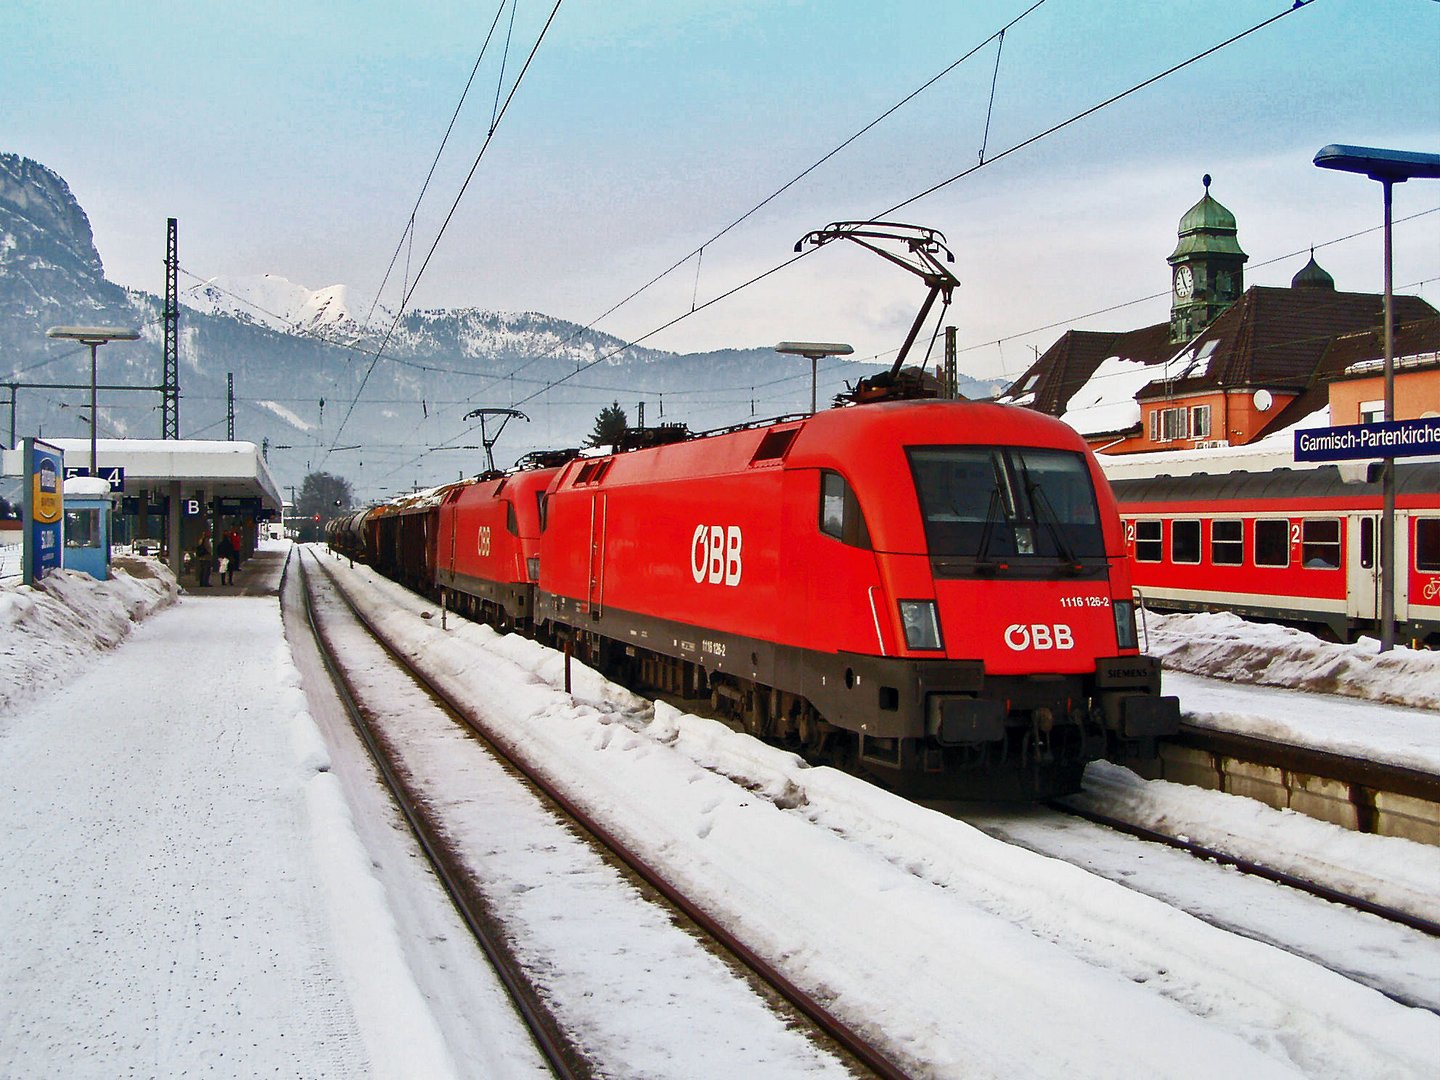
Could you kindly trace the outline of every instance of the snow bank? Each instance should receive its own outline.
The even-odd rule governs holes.
[[[174,603],[180,593],[176,580],[166,565],[152,559],[121,557],[112,562],[112,579],[100,583],[86,573],[70,570],[53,571],[36,587],[7,582],[0,586],[0,715],[7,714],[46,686],[72,678],[74,668],[101,650],[114,648],[128,635],[134,624],[161,608]]]
[[[1166,668],[1223,680],[1345,696],[1414,708],[1440,709],[1440,653],[1398,646],[1389,653],[1380,653],[1378,641],[1366,637],[1351,645],[1324,642],[1309,634],[1287,627],[1252,623],[1230,613],[1162,614],[1148,613],[1149,651],[1163,659]]]

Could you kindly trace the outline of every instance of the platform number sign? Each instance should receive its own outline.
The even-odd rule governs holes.
[[[125,469],[121,466],[101,467],[97,474],[109,483],[112,493],[123,493],[125,489]],[[87,466],[65,467],[64,474],[65,480],[74,477],[87,477],[91,475],[91,469]]]

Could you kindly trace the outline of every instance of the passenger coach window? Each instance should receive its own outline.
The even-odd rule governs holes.
[[[1235,519],[1213,520],[1211,526],[1211,562],[1215,565],[1243,565],[1243,522]]]
[[[1340,524],[1338,519],[1315,519],[1302,521],[1301,530],[1302,552],[1302,565],[1307,568],[1326,569],[1337,569],[1340,565]]]
[[[1255,521],[1255,562],[1256,566],[1284,567],[1289,565],[1289,521],[1269,519]]]
[[[1136,520],[1135,525],[1135,557],[1138,562],[1152,562],[1157,563],[1163,561],[1163,523],[1159,520]]]
[[[839,473],[823,471],[821,475],[820,528],[822,532],[850,545],[868,549],[871,544],[864,518],[852,488]]]
[[[1416,542],[1415,561],[1417,570],[1428,572],[1440,572],[1440,519],[1427,519],[1416,520]]]
[[[1200,521],[1196,520],[1174,520],[1172,524],[1171,549],[1172,562],[1183,564],[1196,564],[1200,563],[1201,547]]]

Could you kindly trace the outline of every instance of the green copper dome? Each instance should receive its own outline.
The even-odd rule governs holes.
[[[1173,263],[1199,253],[1219,253],[1245,256],[1236,239],[1237,225],[1234,215],[1209,194],[1210,177],[1207,173],[1203,179],[1206,190],[1204,196],[1186,212],[1179,222],[1177,247],[1167,261]]]
[[[1333,291],[1335,287],[1334,278],[1315,262],[1312,248],[1309,261],[1292,279],[1291,288],[1315,288]]]

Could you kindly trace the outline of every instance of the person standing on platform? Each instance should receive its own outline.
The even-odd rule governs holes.
[[[205,588],[210,587],[210,578],[212,570],[212,553],[210,541],[210,534],[208,530],[203,531],[195,548],[193,554],[198,581],[198,587]]]
[[[239,569],[242,559],[242,535],[237,525],[230,530],[228,535],[232,548],[232,564],[235,569]]]
[[[236,559],[234,546],[231,538],[233,534],[222,533],[216,548],[221,580],[221,585],[233,585],[233,579],[236,566]]]

